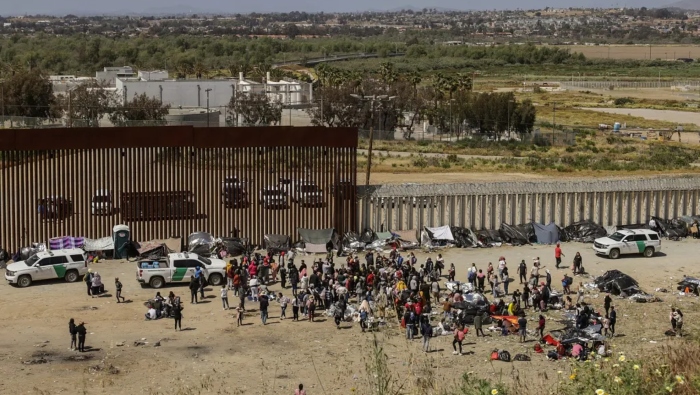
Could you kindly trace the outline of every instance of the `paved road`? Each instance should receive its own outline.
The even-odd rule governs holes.
[[[480,155],[475,155],[457,154],[457,157],[461,159],[480,159],[495,160],[507,158],[521,159],[525,159],[527,158],[519,157],[496,156]],[[416,156],[420,155],[421,153],[410,152],[396,151],[376,150],[376,148],[373,153],[376,157],[380,153],[383,155],[390,155],[394,157],[410,157],[411,155]],[[450,154],[442,153],[422,153],[423,156],[431,158],[445,158]],[[363,149],[357,149],[358,153],[361,154],[367,155],[367,150]]]

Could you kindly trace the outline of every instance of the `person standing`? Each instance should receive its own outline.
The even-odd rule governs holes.
[[[287,272],[287,270],[285,266],[281,263],[279,269],[280,278],[281,286],[283,289],[286,288]]]
[[[425,353],[431,352],[430,351],[430,340],[433,335],[433,329],[430,323],[429,319],[424,319],[422,323],[422,327],[421,330],[423,337],[423,344],[422,348]]]
[[[453,344],[452,342],[453,348],[453,355],[462,355],[462,344],[466,334],[467,330],[467,329],[460,324],[455,330],[454,333]],[[457,351],[457,344],[459,347],[459,351]]]
[[[543,315],[539,315],[539,318],[537,330],[538,330],[540,337],[540,339],[543,339],[544,335],[545,323],[545,318]]]
[[[518,320],[519,332],[520,341],[521,343],[525,342],[527,333],[526,329],[527,325],[527,320],[524,314],[523,313]]]
[[[505,295],[508,295],[508,287],[510,279],[509,278],[507,265],[506,267],[505,265],[502,271],[502,278],[504,290]]]
[[[197,292],[199,287],[199,283],[197,279],[193,276],[190,279],[190,281],[189,288],[191,292],[191,304],[197,304]]]
[[[280,291],[278,294],[278,301],[280,305],[281,309],[280,316],[280,320],[284,320],[286,317],[286,310],[288,303],[289,305],[290,300],[289,298],[284,296]]]
[[[615,327],[617,319],[617,313],[614,306],[610,306],[610,313],[609,317],[610,323],[610,329],[611,337],[615,337]],[[677,324],[678,326],[678,322],[677,320]]]
[[[580,274],[578,275],[583,274],[582,271],[582,258],[579,252],[576,252],[576,254],[573,260],[573,264],[574,268],[573,269],[573,274],[575,275]]]
[[[527,268],[524,258],[519,265],[517,271],[519,278],[520,284],[526,283],[527,281]]]
[[[298,389],[296,389],[294,395],[306,395],[306,390],[305,392],[303,384],[299,384]]]
[[[550,271],[547,268],[546,271],[546,281],[545,279],[546,288],[551,290],[551,285],[552,279]]]
[[[172,307],[172,315],[174,319],[174,327],[175,331],[182,330],[181,326],[182,316],[182,312],[183,308],[180,303],[175,303]]]
[[[115,282],[116,294],[117,303],[121,303],[120,300],[125,301],[125,299],[122,295],[121,297],[122,288],[122,284],[119,280],[119,278],[115,278]]]
[[[294,296],[292,300],[293,322],[294,321],[299,321],[299,298],[296,296]]]
[[[677,338],[682,336],[683,316],[683,315],[680,309],[676,309],[674,313],[673,312],[676,323],[676,334]]]
[[[467,276],[468,281],[476,290],[477,267],[476,269],[475,263],[472,263],[472,266],[468,269]]]
[[[226,285],[222,285],[221,289],[220,294],[222,301],[223,310],[229,310],[228,289]]]
[[[612,300],[610,293],[606,293],[604,300],[605,317],[609,317],[609,311],[611,306]]]
[[[243,316],[244,308],[242,302],[237,309],[237,327],[243,325]]]
[[[306,308],[307,306],[307,311],[308,319],[310,322],[314,322],[315,308],[316,304],[315,303],[315,297],[311,294],[308,298]]]
[[[560,243],[557,243],[554,252],[556,264],[555,268],[559,269],[559,265],[561,264],[561,258],[565,256],[562,252],[560,245]]]
[[[85,347],[86,333],[87,333],[84,322],[82,322],[78,325],[77,325],[75,329],[78,336],[78,350],[79,352],[83,352],[85,351]]]
[[[578,304],[584,301],[584,295],[585,289],[582,282],[580,282],[578,287],[577,294],[577,298],[576,303]]]
[[[675,315],[676,310],[675,308],[671,308],[670,316],[669,316],[672,328],[672,329],[675,333],[677,328],[676,313]]]
[[[483,293],[485,288],[485,277],[486,277],[481,269],[478,270],[477,279],[477,288],[480,293]]]
[[[77,345],[76,334],[77,336],[77,331],[74,319],[72,317],[69,321],[69,331],[71,338],[71,344],[69,349],[72,351],[76,350]],[[675,324],[674,326],[674,331],[675,329]]]
[[[476,335],[478,338],[480,336],[485,337],[482,326],[483,318],[482,319],[482,314],[478,314],[474,316],[474,324]]]
[[[268,311],[267,311],[269,304],[269,300],[267,294],[263,291],[259,296],[258,298],[261,317],[261,320],[264,326],[266,323],[268,316]]]
[[[450,266],[448,273],[448,281],[455,281],[456,271],[454,263],[451,263]]]
[[[202,300],[206,299],[205,298],[204,292],[207,281],[203,273],[199,275],[199,285],[200,299]]]
[[[86,284],[87,288],[87,295],[90,296],[92,295],[92,291],[91,293],[92,287],[92,269],[88,269],[88,273],[85,274],[83,279]]]

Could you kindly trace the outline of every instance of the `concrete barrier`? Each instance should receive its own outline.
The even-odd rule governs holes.
[[[468,227],[474,229],[498,229],[502,223],[517,224],[533,221],[541,223],[554,222],[562,227],[583,220],[591,220],[603,226],[647,222],[652,215],[664,218],[675,218],[680,216],[697,214],[700,196],[700,176],[678,176],[632,179],[605,179],[586,181],[511,182],[496,183],[468,184],[396,185],[361,187],[358,193],[359,228],[369,227],[376,230],[404,230],[445,225]]]

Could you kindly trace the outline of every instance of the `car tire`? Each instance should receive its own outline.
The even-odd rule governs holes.
[[[17,282],[17,285],[22,288],[25,288],[31,285],[32,281],[32,279],[30,275],[24,275],[20,276]]]
[[[620,255],[620,253],[619,249],[615,248],[611,250],[610,249],[609,257],[612,259],[618,259]]]
[[[217,273],[213,273],[215,274],[211,274],[207,280],[208,284],[214,286],[219,286],[223,284],[223,276]]]
[[[655,252],[653,247],[646,247],[643,253],[644,256],[648,258],[651,257],[653,257],[654,253]]]
[[[76,282],[78,280],[79,276],[78,272],[74,270],[71,270],[67,271],[64,277],[65,280],[70,283]]]
[[[165,283],[164,279],[161,277],[154,277],[149,281],[149,285],[153,288],[158,289],[163,287]]]

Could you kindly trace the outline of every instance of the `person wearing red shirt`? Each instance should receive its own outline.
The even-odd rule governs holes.
[[[562,252],[561,248],[559,243],[557,243],[554,252],[556,262],[556,266],[554,266],[558,269],[561,262],[561,257],[565,256]]]
[[[462,343],[464,339],[468,329],[461,326],[454,330],[454,336],[453,343],[452,343],[454,351],[453,352],[454,355],[462,355]],[[459,345],[459,353],[457,350],[457,345]]]

